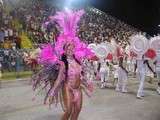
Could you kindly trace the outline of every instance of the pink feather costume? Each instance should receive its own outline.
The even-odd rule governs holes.
[[[61,33],[56,42],[54,46],[54,48],[52,45],[48,44],[49,45],[44,45],[39,57],[39,63],[43,65],[42,69],[36,74],[32,76],[33,85],[33,89],[35,90],[40,86],[42,86],[42,89],[47,89],[47,93],[43,103],[46,103],[48,99],[50,104],[54,103],[52,102],[58,103],[59,99],[65,113],[63,117],[62,116],[62,120],[68,120],[70,116],[72,120],[77,120],[79,113],[72,113],[76,115],[71,116],[67,115],[69,114],[67,110],[68,108],[66,104],[65,106],[66,101],[68,102],[69,100],[64,100],[66,91],[69,91],[68,95],[72,96],[71,103],[75,103],[75,105],[80,104],[82,98],[82,94],[81,92],[82,88],[90,97],[90,95],[93,89],[93,85],[90,81],[86,80],[84,76],[82,75],[84,74],[83,69],[80,62],[84,59],[94,56],[90,49],[88,49],[86,44],[82,43],[76,35],[77,24],[84,12],[85,11],[81,10],[76,12],[71,11],[63,12],[58,12],[56,16],[51,16],[49,22],[56,21],[60,26],[63,30],[63,33]],[[68,46],[72,46],[73,45],[74,47],[73,53],[74,59],[70,59],[66,57],[68,68],[66,66],[66,62],[65,64],[62,57],[65,53],[64,47]]]

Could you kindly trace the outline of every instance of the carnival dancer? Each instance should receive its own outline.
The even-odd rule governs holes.
[[[62,69],[65,74],[65,79],[64,85],[62,91],[63,98],[65,110],[64,112],[65,112],[62,118],[62,120],[68,120],[70,118],[72,120],[77,120],[82,107],[82,97],[81,84],[85,81],[82,81],[86,78],[81,79],[81,66],[77,59],[75,58],[73,53],[74,49],[74,45],[70,44],[68,44],[68,47],[66,44],[65,49],[66,54],[61,57],[63,58],[62,60],[65,64],[62,63]],[[90,85],[85,83],[86,87],[90,87],[88,86]],[[59,76],[63,76],[63,74],[59,74]],[[64,70],[65,67],[65,72]],[[67,63],[68,61],[68,65]]]
[[[93,84],[84,77],[84,72],[82,68],[81,63],[82,59],[89,56],[91,54],[90,51],[84,43],[80,42],[79,38],[75,36],[76,34],[76,30],[77,24],[84,12],[85,11],[81,10],[76,12],[70,11],[62,12],[58,12],[56,16],[52,17],[54,21],[55,19],[63,29],[63,34],[60,35],[57,40],[54,49],[52,45],[45,45],[41,51],[39,58],[39,63],[43,64],[44,67],[36,74],[34,75],[33,80],[33,88],[34,90],[40,86],[42,86],[42,89],[47,89],[47,93],[44,102],[46,104],[48,100],[50,105],[55,102],[56,104],[59,102],[61,103],[64,113],[61,119],[62,120],[78,120],[78,117],[82,107],[82,90],[87,93],[90,97],[92,90],[93,92]]]
[[[117,71],[118,73],[118,81],[116,87],[116,91],[126,93],[127,91],[127,87],[126,89],[128,77],[128,72],[123,65],[123,58],[119,58],[119,66]]]

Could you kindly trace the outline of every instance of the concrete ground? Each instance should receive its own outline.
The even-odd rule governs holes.
[[[157,95],[156,90],[155,92],[156,80],[153,85],[146,82],[145,87],[145,96],[143,100],[136,99],[136,92],[138,87],[138,83],[139,82],[134,79],[130,79],[129,82],[128,88],[129,93],[126,94],[120,93],[115,92],[114,88],[112,87],[105,89],[99,89],[99,87],[95,83],[96,88],[91,98],[89,98],[85,96],[84,98],[84,102],[82,111],[80,115],[79,120],[160,120],[160,95]],[[35,101],[32,101],[33,93],[31,87],[28,83],[28,81],[14,81],[10,82],[3,82],[1,83],[0,94],[0,120],[60,120],[60,117],[62,113],[60,106],[56,107],[53,106],[50,110],[49,107],[42,104],[43,102],[43,95],[38,96]]]

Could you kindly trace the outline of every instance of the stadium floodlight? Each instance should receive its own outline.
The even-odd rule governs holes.
[[[64,11],[68,11],[71,10],[67,7],[63,8],[66,10]]]
[[[73,0],[66,0],[65,5],[64,3],[64,8],[67,12],[72,5],[73,1]]]
[[[72,8],[82,8],[80,7],[84,8],[83,7],[88,5],[89,1],[90,0],[65,0],[64,4],[63,2],[64,8],[63,6],[64,10],[66,6],[67,7],[71,9]]]

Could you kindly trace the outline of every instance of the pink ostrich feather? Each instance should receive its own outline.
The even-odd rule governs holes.
[[[78,26],[78,22],[80,21],[81,16],[85,13],[84,10],[81,10],[77,11],[71,11],[57,12],[55,16],[49,16],[50,22],[56,21],[58,23],[62,30],[61,34],[59,36],[56,41],[54,49],[53,49],[51,45],[46,45],[42,50],[40,57],[41,60],[39,61],[42,63],[44,63],[44,61],[50,62],[54,62],[57,61],[64,52],[63,48],[66,43],[68,42],[72,42],[75,46],[75,53],[74,53],[77,59],[81,59],[94,56],[94,52],[93,54],[90,49],[89,49],[85,43],[81,42],[79,38],[77,37],[76,36],[76,30]],[[49,22],[47,22],[44,24],[49,24]]]
[[[57,12],[55,16],[50,16],[50,20],[52,21],[56,21],[62,29],[63,33],[63,34],[72,35],[70,36],[75,36],[76,34],[76,30],[78,26],[77,26],[79,21],[80,21],[81,16],[85,13],[84,10],[80,10],[78,11],[71,11]]]
[[[39,63],[44,64],[49,63],[53,63],[57,61],[58,59],[56,55],[54,54],[53,53],[53,47],[49,44],[45,45],[43,45],[43,50],[42,48],[40,55],[39,56],[40,60],[39,58]]]

